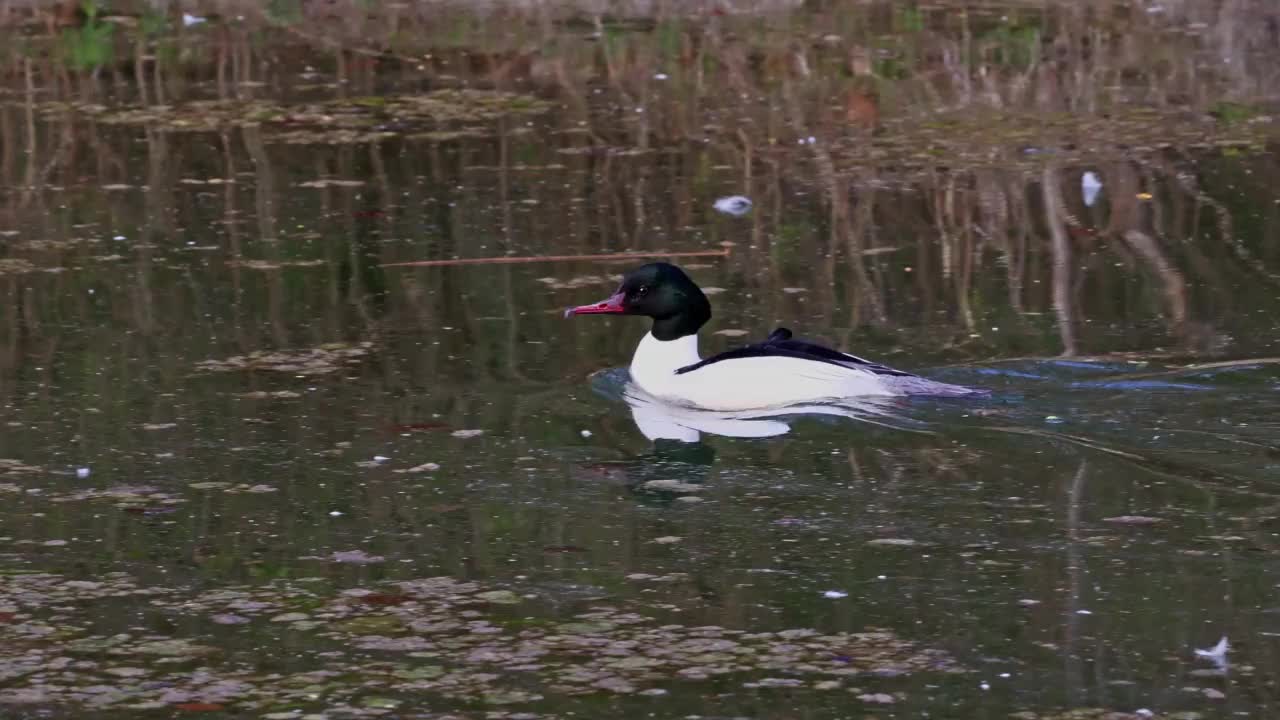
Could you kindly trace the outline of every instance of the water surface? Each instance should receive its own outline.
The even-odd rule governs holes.
[[[163,13],[137,8],[84,16],[7,11],[0,121],[0,458],[0,713],[8,717],[779,717],[1267,718],[1276,712],[1280,650],[1277,306],[1277,166],[1273,141],[1276,12],[1265,4],[760,4],[756,11],[637,9],[597,17],[577,9],[385,10],[289,3]],[[893,366],[994,391],[988,399],[900,399],[843,416],[827,408],[770,420],[672,417],[627,400],[624,369],[644,320],[561,317],[563,308],[606,296],[633,260],[399,267],[410,261],[722,250],[726,255],[680,260],[715,303],[704,353],[763,337],[777,325]],[[715,199],[742,194],[755,206],[740,218],[716,212]],[[1226,664],[1194,654],[1228,637]],[[1086,171],[1103,187],[1085,204]]]

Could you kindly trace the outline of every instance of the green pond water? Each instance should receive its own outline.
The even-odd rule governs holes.
[[[1274,124],[1277,10],[1267,4],[762,3],[756,12],[630,8],[598,16],[571,7],[437,9],[280,3],[164,11],[120,5],[70,18],[11,8],[4,25],[0,139],[0,718],[427,718],[1266,718],[1280,713],[1280,195]],[[984,399],[915,399],[735,421],[639,402],[626,393],[626,364],[647,323],[639,318],[561,317],[565,307],[604,298],[635,261],[571,257],[624,252],[704,254],[674,257],[711,296],[716,315],[702,333],[703,354],[762,338],[778,326],[904,370],[992,390]],[[557,261],[403,266],[408,261],[551,257]],[[752,211],[735,218],[712,207],[729,194],[751,197]],[[1226,637],[1226,655],[1200,655]]]

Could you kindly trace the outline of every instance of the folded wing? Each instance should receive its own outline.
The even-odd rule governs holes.
[[[900,377],[916,377],[910,373],[904,372],[817,344],[795,339],[789,329],[781,327],[774,330],[765,341],[730,350],[678,369],[675,374],[684,374],[725,360],[762,357],[786,357],[830,364],[882,375]]]

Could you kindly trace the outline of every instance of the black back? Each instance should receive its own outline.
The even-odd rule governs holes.
[[[793,340],[791,330],[781,327],[774,330],[765,341],[724,352],[676,370],[676,374],[688,373],[718,362],[735,359],[755,357],[788,357],[831,364],[888,376],[913,377],[911,373],[901,371],[819,345],[801,340]]]

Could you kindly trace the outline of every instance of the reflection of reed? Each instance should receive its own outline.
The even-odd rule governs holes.
[[[26,207],[35,195],[36,184],[36,168],[37,160],[40,156],[38,152],[38,136],[35,118],[36,107],[35,94],[36,90],[33,74],[33,63],[29,57],[22,60],[24,100],[23,107],[26,141],[25,174],[21,182],[23,190],[21,206]],[[16,184],[9,180],[6,185]]]
[[[48,52],[9,59],[0,104],[0,230],[3,256],[66,271],[0,275],[0,397],[50,445],[91,458],[117,458],[121,477],[146,476],[161,452],[183,459],[182,482],[204,479],[278,483],[288,504],[212,499],[157,541],[109,512],[86,515],[78,534],[107,538],[112,560],[166,553],[215,577],[242,577],[262,565],[296,569],[294,548],[350,541],[353,526],[451,575],[570,565],[541,555],[542,545],[584,544],[624,568],[644,569],[653,518],[611,493],[587,490],[566,460],[593,448],[570,444],[586,418],[606,453],[633,453],[635,433],[579,391],[589,371],[626,362],[638,325],[563,325],[558,307],[608,291],[620,265],[571,263],[521,267],[431,267],[369,275],[361,262],[584,254],[628,250],[733,248],[728,259],[687,259],[704,284],[718,286],[716,327],[761,332],[777,320],[859,345],[955,357],[1148,351],[1185,335],[1188,351],[1207,351],[1178,328],[1212,320],[1244,343],[1271,339],[1267,318],[1230,309],[1271,309],[1280,255],[1263,243],[1280,222],[1271,203],[1280,170],[1271,156],[1211,157],[1175,138],[1166,151],[1100,158],[1068,153],[1050,170],[1028,150],[1055,150],[1050,119],[1043,134],[994,126],[981,158],[944,142],[930,158],[877,156],[906,133],[946,132],[956,110],[1100,112],[1114,106],[1116,87],[1136,102],[1204,110],[1223,97],[1275,79],[1275,68],[1250,58],[1259,47],[1258,5],[1170,4],[1172,18],[1136,16],[1113,29],[1062,3],[1029,10],[1041,29],[1024,64],[1013,41],[985,33],[980,19],[883,34],[885,5],[832,4],[791,17],[786,31],[733,18],[706,24],[665,16],[650,31],[610,31],[607,39],[578,37],[551,22],[514,26],[515,44],[477,22],[460,45],[446,42],[410,8],[384,25],[402,43],[420,39],[434,54],[423,70],[349,49],[340,22],[319,29],[338,44],[280,46],[272,29],[224,24],[188,38],[193,59],[180,64],[137,36],[128,49],[136,95],[146,101],[291,95],[301,67],[338,68],[350,97],[461,82],[548,93],[563,106],[529,126],[501,120],[476,139],[302,146],[273,145],[268,125],[201,134],[106,124],[47,102],[114,95],[111,83],[73,82]],[[803,441],[724,451],[778,468],[801,465],[857,489],[840,503],[845,524],[871,527],[921,516],[913,501],[973,500],[954,488],[999,484],[928,440],[905,448],[853,437],[828,467]],[[786,493],[768,490],[739,527],[710,523],[688,539],[699,584],[672,591],[698,598],[708,622],[751,621],[761,610],[762,578],[734,576],[713,549],[735,547],[740,567],[776,567],[780,534],[756,526],[763,510],[786,512]],[[1092,581],[1132,579],[1100,562],[1084,568],[1084,462],[1066,484],[1067,570],[1026,560],[1045,593],[1068,589],[1062,623],[1070,693],[1088,687],[1078,606]],[[193,362],[259,350],[377,337],[377,361],[315,381],[261,374],[190,377]],[[1265,482],[1043,433],[1035,443],[1078,446],[1160,481],[1154,492],[1268,505],[1276,501]],[[432,421],[447,429],[397,441],[413,461],[444,461],[446,471],[428,479],[352,467],[387,448],[383,425]],[[757,202],[748,218],[720,218],[707,208],[716,195],[742,192]],[[1195,64],[1201,53],[1226,49],[1238,60],[1225,86]],[[1085,209],[1075,189],[1086,164],[1107,182],[1099,204]],[[1206,37],[1172,39],[1159,28],[1183,15],[1211,23]],[[451,446],[447,428],[484,428],[507,444]],[[736,492],[763,494],[777,481],[772,471],[755,486],[725,477],[724,521]],[[987,514],[946,509],[946,522],[972,522],[975,534],[1000,533]],[[234,395],[284,387],[303,395],[283,407]],[[959,633],[969,628],[924,601],[911,614]],[[13,536],[35,536],[56,519],[16,514]],[[1171,609],[1139,578],[1128,591],[1166,618]],[[181,419],[174,438],[145,437],[138,423]],[[253,269],[237,261],[325,260],[317,267]],[[365,187],[298,189],[297,184],[322,178],[366,181]],[[1090,498],[1128,493],[1138,482],[1091,485]],[[1027,536],[1017,529],[1004,549],[1021,563]],[[1033,494],[1036,485],[1008,480],[999,496]],[[1146,60],[1156,51],[1180,55],[1176,71]],[[335,507],[363,525],[325,525]],[[535,280],[543,275],[584,284],[561,290]],[[222,246],[214,253],[184,252],[185,242]],[[1216,17],[1233,12],[1245,20],[1217,29]],[[547,507],[546,497],[569,498],[573,508]],[[537,455],[535,474],[513,459]],[[124,264],[93,259],[118,251]],[[1274,523],[1258,514],[1256,536]],[[218,477],[186,476],[209,466]]]
[[[1052,256],[1052,288],[1053,308],[1058,320],[1058,330],[1062,345],[1062,353],[1067,356],[1077,355],[1072,280],[1074,269],[1071,244],[1068,240],[1058,179],[1059,171],[1050,165],[1043,172],[1041,186],[1046,223],[1050,231]]]
[[[771,20],[748,16],[702,21],[667,11],[623,31],[602,22],[604,40],[569,32],[542,7],[531,22],[505,34],[468,20],[466,38],[445,40],[415,9],[343,26],[282,34],[277,22],[211,25],[179,36],[191,52],[185,65],[156,50],[174,37],[148,37],[121,27],[125,87],[59,79],[76,73],[58,62],[53,37],[33,36],[29,55],[5,54],[17,104],[0,106],[0,175],[6,224],[45,230],[64,250],[39,257],[49,262],[76,263],[85,253],[66,250],[82,232],[50,221],[46,209],[66,201],[121,228],[140,220],[127,192],[88,196],[84,189],[146,177],[144,222],[151,241],[170,251],[199,225],[179,178],[222,175],[220,236],[229,259],[282,261],[302,253],[336,263],[519,255],[567,255],[629,249],[696,249],[723,239],[735,245],[718,283],[755,296],[729,323],[789,320],[796,314],[853,344],[862,328],[902,328],[901,343],[929,351],[966,337],[956,352],[985,355],[1062,349],[1067,354],[1151,347],[1171,338],[1193,353],[1223,347],[1208,331],[1196,288],[1207,286],[1226,302],[1243,302],[1231,290],[1248,271],[1272,279],[1276,257],[1250,250],[1277,220],[1241,221],[1239,203],[1187,169],[1198,156],[1179,139],[1168,152],[1107,162],[1102,203],[1083,209],[1073,192],[1078,152],[1048,172],[1028,151],[1065,151],[1049,120],[1041,131],[991,129],[989,145],[948,140],[968,111],[1099,113],[1115,107],[1117,92],[1159,108],[1185,101],[1202,110],[1275,74],[1249,57],[1263,40],[1252,27],[1274,13],[1249,4],[1210,11],[1179,6],[1160,19],[1138,15],[1113,28],[1058,3],[1034,10],[1022,36],[977,17],[954,25],[926,15],[919,28],[904,32],[883,5],[823,7],[785,16],[812,35],[765,32]],[[445,142],[398,141],[343,148],[273,145],[269,125],[225,130],[217,171],[197,166],[203,136],[145,128],[145,165],[128,138],[135,127],[103,124],[45,101],[137,97],[147,102],[290,95],[307,63],[337,70],[341,93],[356,97],[398,87],[467,82],[553,95],[564,106],[530,130],[506,120],[485,128],[491,137]],[[481,326],[453,315],[502,316],[507,375],[528,373],[514,364],[520,337],[551,334],[545,311],[558,302],[520,273],[397,273],[386,290],[386,313],[373,307],[378,285],[344,269],[309,281],[325,302],[301,300],[281,273],[259,274],[234,264],[226,277],[205,277],[206,288],[228,281],[243,350],[261,343],[248,328],[265,316],[274,345],[338,337],[357,319],[361,333],[384,324],[427,329],[456,320],[472,334]],[[137,330],[161,332],[155,310],[175,290],[160,284],[160,252],[141,250],[133,295]],[[1226,83],[1191,63],[1175,73],[1141,63],[1144,53],[1176,51],[1190,58],[1224,51],[1242,60]],[[747,191],[757,208],[744,220],[712,220],[706,206],[716,193]],[[1160,337],[1117,340],[1090,329],[1097,320],[1133,325],[1161,315],[1168,320]],[[324,175],[369,180],[364,199],[330,188],[296,194],[293,185]],[[505,301],[483,310],[447,297],[466,288],[473,276],[493,283]],[[36,317],[65,289],[23,276]],[[903,138],[944,140],[928,161],[900,151]],[[290,240],[294,217],[323,227],[324,243]],[[1261,189],[1277,174],[1270,158],[1248,159],[1250,171]],[[1203,35],[1172,35],[1165,28],[1187,22],[1210,22]],[[1035,317],[1053,311],[1057,348],[1047,341]],[[364,50],[389,47],[401,43],[376,66]],[[1116,270],[1097,253],[1103,248],[1129,264]],[[432,61],[396,64],[428,47]],[[514,308],[516,297],[533,298],[534,307]]]
[[[1068,487],[1066,502],[1066,550],[1067,596],[1064,608],[1063,627],[1063,658],[1065,682],[1073,704],[1080,704],[1085,692],[1085,682],[1080,643],[1080,626],[1083,611],[1088,612],[1082,605],[1084,593],[1083,580],[1086,574],[1081,546],[1084,539],[1080,533],[1081,515],[1088,469],[1088,462],[1082,459]]]
[[[851,276],[853,292],[852,313],[855,327],[863,323],[858,322],[865,311],[871,322],[882,326],[886,321],[885,310],[866,267],[863,253],[866,234],[872,229],[870,221],[874,191],[868,188],[859,198],[850,191],[848,180],[836,173],[834,161],[819,141],[809,144],[819,181],[825,190],[829,216],[828,220],[829,234],[826,246],[821,252],[820,272],[817,278],[819,290],[831,291],[835,286],[836,262],[839,250],[844,248]],[[830,307],[834,302],[834,294],[828,294],[824,305]],[[850,204],[856,204],[855,217],[850,219]]]

